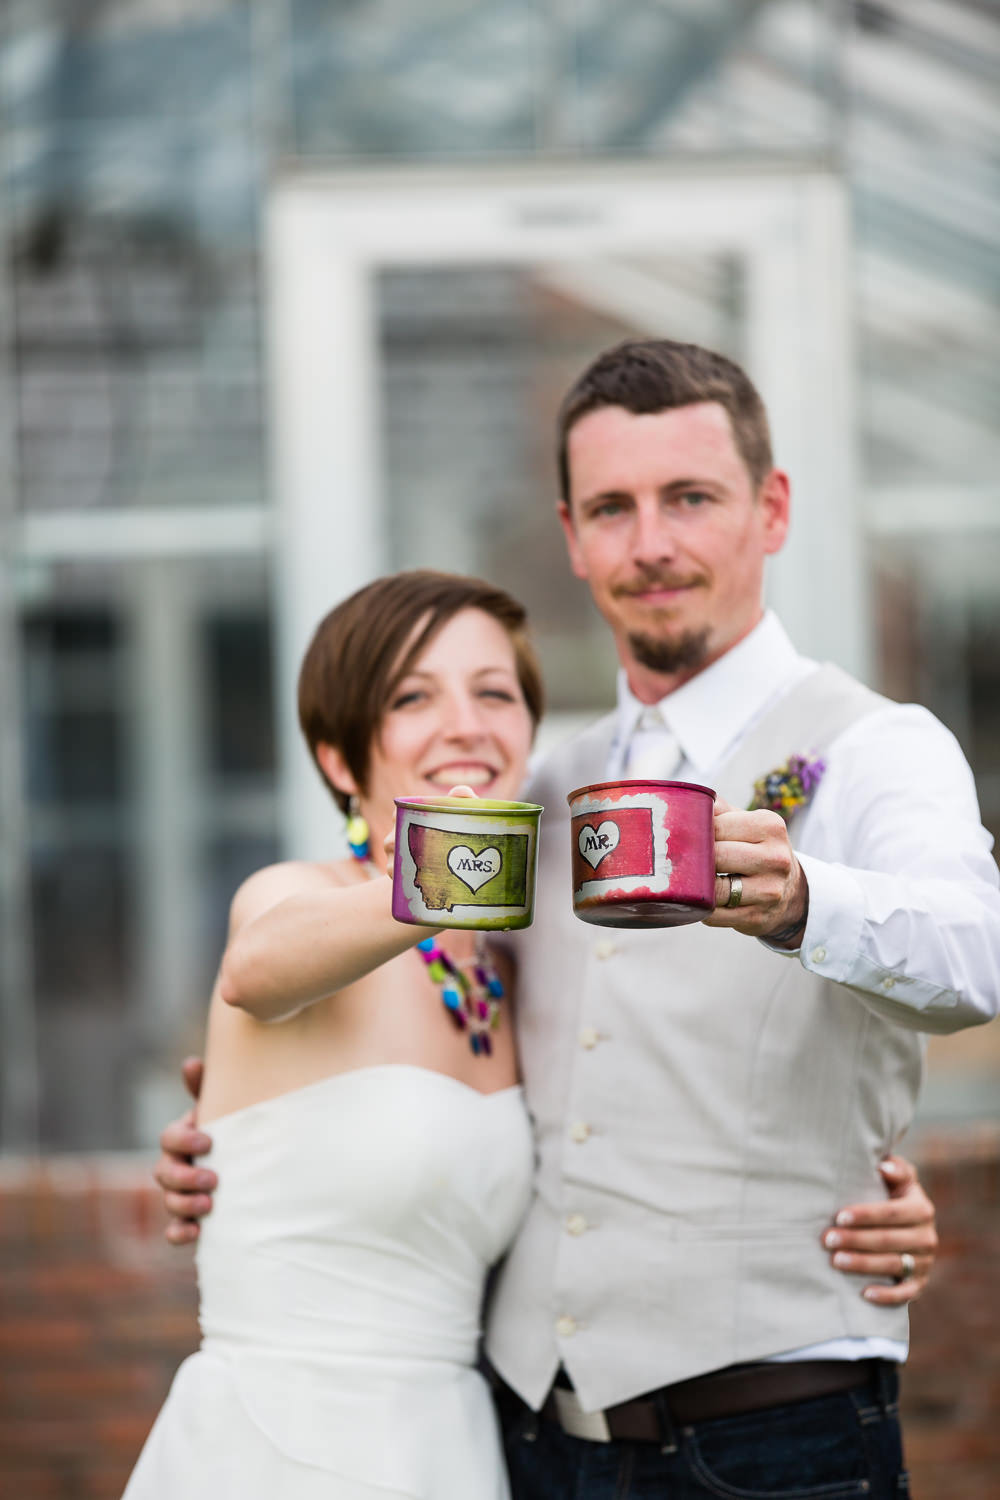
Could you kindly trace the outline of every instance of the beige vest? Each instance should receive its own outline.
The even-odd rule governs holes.
[[[550,756],[529,794],[544,805],[535,923],[517,938],[519,1039],[525,1086],[537,1133],[538,1187],[527,1220],[497,1280],[486,1347],[499,1372],[534,1406],[540,1404],[561,1360],[588,1409],[607,1406],[652,1388],[714,1369],[843,1336],[906,1338],[906,1309],[879,1309],[859,1295],[865,1280],[833,1271],[819,1239],[839,1206],[885,1193],[876,1165],[910,1121],[922,1072],[922,1038],[877,1017],[850,989],[820,978],[748,936],[698,925],[632,932],[587,926],[572,915],[567,792],[603,777],[615,725],[612,715]],[[833,667],[819,668],[752,728],[716,778],[718,791],[737,807],[748,804],[754,780],[798,751],[822,752],[848,725],[886,702]]]

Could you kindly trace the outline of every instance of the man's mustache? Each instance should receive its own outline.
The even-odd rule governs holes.
[[[681,589],[703,585],[706,581],[703,575],[681,575],[665,570],[648,570],[637,577],[613,586],[611,592],[614,597],[629,597],[643,594],[652,589]]]

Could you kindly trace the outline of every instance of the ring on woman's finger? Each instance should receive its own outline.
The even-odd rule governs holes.
[[[915,1274],[916,1266],[915,1257],[909,1252],[901,1252],[900,1256],[901,1266],[901,1271],[895,1278],[898,1284],[912,1278]]]
[[[730,887],[729,895],[725,904],[727,908],[735,908],[740,906],[742,900],[743,886],[741,875],[729,875]]]

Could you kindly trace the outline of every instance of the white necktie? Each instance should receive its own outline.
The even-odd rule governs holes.
[[[654,705],[644,709],[638,720],[628,747],[626,776],[630,779],[649,779],[668,780],[674,777],[683,759],[679,741],[666,725],[658,707]]]

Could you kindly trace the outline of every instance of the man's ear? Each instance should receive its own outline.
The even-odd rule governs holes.
[[[579,540],[569,506],[566,501],[560,500],[557,505],[557,511],[564,533],[572,571],[578,579],[586,580],[588,575],[584,558],[580,547]]]
[[[780,551],[786,539],[790,522],[790,484],[787,473],[774,468],[765,478],[758,493],[758,503],[761,508],[765,553],[771,555]]]
[[[325,742],[318,742],[315,752],[317,761],[326,777],[337,790],[348,796],[359,794],[359,786],[350,771],[342,753],[337,747]]]

